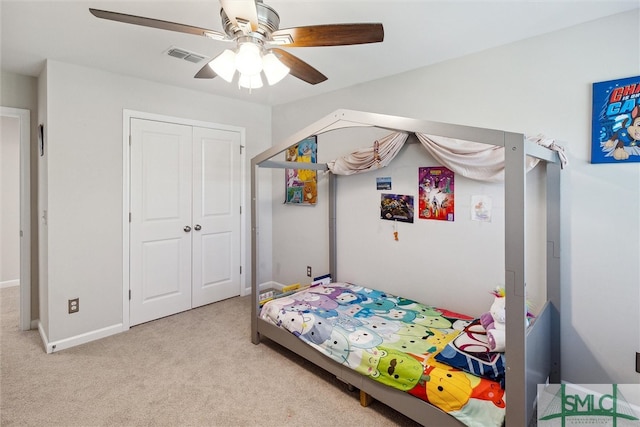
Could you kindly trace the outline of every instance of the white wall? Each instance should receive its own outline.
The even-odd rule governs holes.
[[[55,61],[49,61],[40,80],[45,109],[41,110],[46,128],[46,206],[48,210],[48,238],[47,297],[43,303],[48,322],[45,332],[50,343],[59,343],[118,327],[122,321],[123,269],[122,262],[123,170],[123,109],[132,110],[246,128],[246,162],[270,144],[270,111],[268,107],[214,96]],[[80,298],[80,312],[72,315],[67,314],[67,300],[71,298]],[[246,250],[250,249],[250,233],[244,236]],[[248,216],[249,196],[248,192],[243,203]],[[243,270],[247,278],[251,273],[250,265],[246,264]]]
[[[563,273],[562,336],[562,372],[564,380],[579,383],[640,383],[640,375],[635,372],[635,352],[640,350],[640,308],[638,255],[640,251],[640,164],[590,165],[591,83],[640,74],[640,12],[636,10],[512,44],[389,78],[363,84],[310,99],[273,108],[273,142],[278,143],[288,136],[339,108],[345,108],[534,134],[543,133],[564,142],[571,162],[563,173],[562,202],[563,227],[562,250]],[[393,269],[402,281],[412,283],[409,290],[412,295],[422,294],[427,302],[434,304],[428,275],[420,270],[423,265],[418,256],[385,264],[384,250],[394,249],[395,242],[380,239],[389,233],[382,221],[373,221],[366,216],[375,215],[374,207],[360,209],[349,214],[351,226],[364,221],[368,227],[358,235],[360,248],[380,248],[381,256],[360,262],[377,272]],[[286,248],[294,239],[277,239],[289,230],[298,231],[305,227],[293,224],[293,208],[281,206],[281,177],[274,175],[274,236],[274,273],[290,279],[284,271],[293,268],[297,277],[304,276],[302,269],[314,260],[313,238],[306,239],[307,251],[291,251]],[[459,235],[448,238],[436,231],[448,224],[431,225],[431,234],[416,225],[400,228],[401,241],[417,254],[427,241],[458,257],[458,271],[477,266],[472,252],[461,246]],[[358,197],[374,184],[373,177],[362,176],[347,197]],[[471,298],[457,294],[458,304],[475,307]],[[492,186],[464,190],[460,179],[460,191],[499,191]],[[493,225],[468,231],[476,238]],[[394,178],[394,192],[405,191],[404,184]],[[491,289],[496,283],[489,281],[473,285]],[[398,166],[390,172],[399,177],[403,176]],[[305,222],[315,215],[304,213]],[[416,229],[425,234],[414,237]]]
[[[0,116],[0,243],[0,286],[14,286],[19,285],[20,279],[20,193],[20,135],[19,118]]]

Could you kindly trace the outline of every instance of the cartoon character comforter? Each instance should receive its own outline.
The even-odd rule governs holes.
[[[434,405],[470,426],[500,426],[504,419],[505,410],[504,377],[504,354],[489,353],[482,329],[476,319],[378,291],[346,283],[332,283],[316,286],[267,302],[261,310],[261,318],[294,334],[307,343],[338,362],[381,383],[412,394]]]

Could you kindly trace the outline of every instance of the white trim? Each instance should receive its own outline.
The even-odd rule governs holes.
[[[122,324],[118,324],[92,331],[60,340],[50,342],[42,326],[41,322],[38,322],[38,330],[45,346],[45,350],[48,354],[73,347],[120,333],[124,330],[123,325]]]
[[[127,110],[123,110],[123,146],[122,150],[123,156],[123,210],[122,214],[123,246],[123,252],[122,303],[122,331],[129,330],[130,319],[129,304],[130,306],[129,294],[130,284],[129,280],[130,274],[130,225],[129,221],[130,203],[130,151],[129,147],[130,129],[130,120],[133,116],[133,112]]]
[[[20,326],[21,330],[29,330],[31,327],[31,218],[30,211],[31,207],[30,192],[30,110],[6,107],[0,106],[0,115],[5,116],[18,118],[20,123],[20,228],[21,232],[20,243]]]
[[[15,287],[20,285],[20,280],[18,279],[14,279],[16,280],[7,280],[9,281],[0,282],[0,289]]]
[[[169,116],[127,109],[123,109],[123,210],[122,214],[123,246],[123,286],[122,309],[123,317],[120,331],[130,330],[129,295],[130,283],[129,279],[130,273],[130,241],[129,237],[130,231],[129,219],[130,205],[130,156],[129,143],[131,119],[143,119],[206,128],[231,131],[240,133],[240,144],[242,151],[240,156],[241,172],[241,204],[242,209],[241,218],[240,243],[242,274],[240,275],[239,294],[243,296],[251,292],[246,290],[246,254],[244,238],[248,235],[246,209],[244,205],[246,180],[245,175],[246,151],[246,132],[244,128],[216,123]]]
[[[275,288],[281,290],[283,289],[285,285],[281,283],[272,280],[272,281],[263,282],[258,285],[258,290],[262,290],[270,288]],[[251,293],[251,288],[245,288],[245,292]]]
[[[241,268],[240,281],[240,295],[245,296],[251,294],[251,287],[247,288],[247,280],[246,282],[248,266],[246,259],[245,243],[247,236],[251,236],[251,233],[247,232],[248,228],[247,221],[247,206],[245,206],[246,194],[246,154],[247,150],[245,144],[245,129],[240,127],[241,138],[240,147],[241,145],[240,166],[241,164],[240,177],[241,181],[240,186],[240,206],[241,210],[240,221],[240,264]]]
[[[261,290],[271,288],[276,288],[280,290],[282,290],[283,289],[285,285],[276,281],[271,280],[273,281],[262,282],[264,283],[259,284],[258,288]]]

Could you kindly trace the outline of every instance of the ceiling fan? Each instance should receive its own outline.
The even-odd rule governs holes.
[[[238,70],[238,85],[250,89],[262,86],[262,74],[266,77],[268,84],[273,85],[289,74],[310,84],[314,85],[327,80],[326,76],[310,65],[280,47],[305,47],[350,45],[383,42],[384,32],[382,23],[357,23],[314,25],[279,29],[280,19],[278,13],[260,0],[220,0],[221,8],[220,15],[224,32],[172,22],[132,15],[90,8],[90,12],[98,18],[207,37],[216,40],[232,42],[236,44],[235,50],[227,49],[215,57],[196,74],[195,78],[212,78],[219,76],[230,83]]]

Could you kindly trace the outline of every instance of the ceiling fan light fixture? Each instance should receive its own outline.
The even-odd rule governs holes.
[[[262,56],[262,51],[261,47],[254,43],[250,42],[240,44],[235,59],[235,68],[243,75],[250,75],[248,76],[258,75],[262,69],[263,65]]]
[[[255,89],[262,88],[263,84],[260,74],[249,75],[245,74],[240,74],[238,82],[239,86],[250,90]]]
[[[90,13],[98,18],[113,21],[210,38],[216,40],[236,43],[236,51],[226,50],[200,69],[193,77],[200,79],[209,79],[219,76],[228,82],[233,82],[237,70],[243,87],[254,88],[261,87],[263,83],[261,75],[264,74],[269,84],[273,85],[289,74],[309,84],[317,84],[327,80],[326,76],[299,58],[277,47],[268,50],[269,45],[293,47],[341,46],[383,42],[384,38],[384,29],[381,23],[324,24],[280,29],[280,18],[277,12],[261,0],[220,0],[221,8],[220,12],[224,33],[214,30],[173,22],[116,12],[89,8]],[[200,56],[189,55],[188,59],[195,63],[200,60]],[[175,51],[173,56],[185,54]]]
[[[236,53],[231,50],[227,49],[215,58],[209,63],[209,67],[219,76],[228,82],[232,82],[236,69],[235,65]]]
[[[283,64],[277,57],[273,52],[269,52],[262,57],[263,66],[263,71],[266,77],[267,81],[269,85],[273,85],[277,83],[282,80],[285,76],[289,74],[290,68]]]

